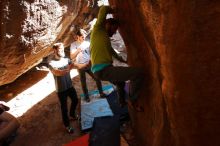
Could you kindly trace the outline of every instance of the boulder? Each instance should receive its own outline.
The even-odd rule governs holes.
[[[88,28],[88,23],[95,17],[97,12],[96,6],[96,1],[88,0],[81,1],[47,0],[17,0],[19,1],[2,0],[0,6],[1,6],[0,15],[1,24],[0,49],[0,85],[7,84],[14,81],[14,80],[34,66],[41,62],[43,57],[48,56],[51,52],[51,47],[53,43],[58,42],[63,42],[67,47],[73,40],[73,34],[74,30],[80,27],[84,28]]]
[[[120,32],[127,48],[129,65],[142,67],[145,74],[145,83],[141,90],[141,94],[137,102],[144,107],[144,112],[140,113],[130,110],[137,140],[140,146],[216,146],[220,145],[219,137],[220,135],[220,112],[220,74],[220,28],[220,1],[214,0],[150,0],[146,1],[136,0],[125,0],[127,1],[110,0],[110,4],[116,6],[116,12],[115,16],[120,20]]]

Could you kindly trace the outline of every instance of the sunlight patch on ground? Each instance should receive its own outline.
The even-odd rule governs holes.
[[[7,102],[7,104],[10,108],[9,114],[10,113],[16,117],[20,117],[21,116],[30,109],[36,104],[45,98],[53,92],[55,91],[55,87],[54,80],[53,76],[51,72],[49,72],[46,77],[45,77],[41,80],[29,88],[19,94],[11,100]],[[72,78],[78,75],[78,73],[76,69],[72,69],[70,73]]]

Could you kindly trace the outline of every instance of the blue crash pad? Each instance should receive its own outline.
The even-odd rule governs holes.
[[[89,93],[91,101],[87,103],[82,99],[81,102],[81,129],[84,130],[91,128],[92,128],[94,119],[95,117],[112,116],[113,116],[113,113],[111,109],[107,100],[108,99],[101,99],[99,98],[99,94],[98,90],[92,90],[94,91],[90,91]],[[103,86],[103,92],[108,95],[109,94],[114,90],[112,85],[106,85],[108,86]],[[82,93],[81,96],[83,99],[84,95]]]

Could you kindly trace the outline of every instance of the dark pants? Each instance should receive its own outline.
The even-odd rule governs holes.
[[[111,66],[107,66],[109,67],[106,67],[100,71],[94,73],[95,76],[99,79],[105,81],[109,81],[116,85],[118,92],[120,102],[125,100],[125,91],[124,89],[125,85],[125,81],[130,80],[130,87],[129,92],[130,96],[129,96],[131,100],[135,100],[137,98],[138,92],[141,86],[142,86],[143,76],[143,75],[140,69],[139,68],[131,67],[125,67],[115,66],[117,67]]]
[[[95,77],[91,70],[89,69],[80,69],[82,70],[78,70],[80,77],[80,79],[81,83],[83,92],[85,96],[85,98],[89,98],[88,90],[86,82],[86,73],[88,73],[96,82],[96,84],[98,88],[100,94],[101,94],[103,93],[101,81]]]
[[[65,126],[66,127],[70,125],[68,114],[67,98],[69,96],[71,100],[71,105],[69,114],[70,116],[74,116],[75,115],[75,111],[78,103],[78,100],[75,88],[71,87],[73,88],[69,88],[68,90],[61,92],[56,93],[58,94],[58,95],[61,106],[61,110],[63,123]]]

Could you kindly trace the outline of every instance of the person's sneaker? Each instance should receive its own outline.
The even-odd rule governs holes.
[[[74,128],[70,126],[69,126],[67,127],[66,128],[67,132],[71,134],[74,133]]]

